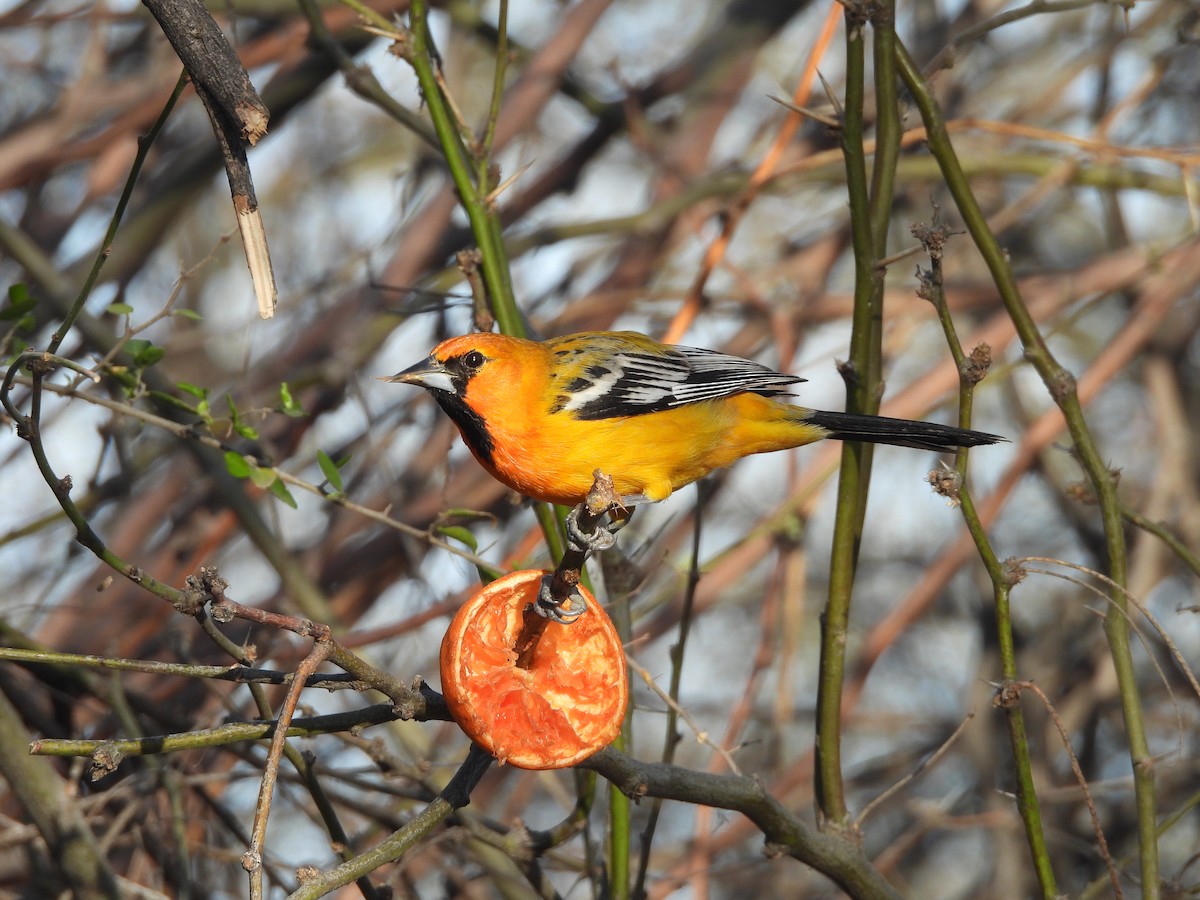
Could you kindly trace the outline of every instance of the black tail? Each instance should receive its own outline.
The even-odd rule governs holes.
[[[926,450],[947,451],[959,447],[972,447],[1006,441],[1002,436],[926,422],[875,416],[813,410],[805,417],[805,421],[831,431],[830,438],[888,444]]]

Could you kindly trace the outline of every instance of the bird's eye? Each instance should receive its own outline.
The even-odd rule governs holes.
[[[465,365],[468,369],[475,370],[481,367],[485,361],[484,355],[478,350],[468,352],[463,360]]]

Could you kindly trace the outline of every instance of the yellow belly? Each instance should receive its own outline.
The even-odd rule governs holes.
[[[721,400],[692,404],[669,410],[634,416],[587,421],[560,415],[541,416],[531,424],[488,422],[494,446],[491,462],[480,460],[498,479],[519,492],[541,500],[571,505],[581,502],[592,485],[596,468],[613,477],[617,492],[624,496],[641,495],[652,501],[663,500],[675,490],[747,455],[799,446],[825,437],[825,430],[802,422],[803,410],[751,393]]]

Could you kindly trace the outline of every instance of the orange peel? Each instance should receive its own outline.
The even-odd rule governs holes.
[[[624,650],[614,625],[589,591],[579,585],[588,612],[569,625],[548,622],[525,669],[517,666],[516,643],[524,626],[524,609],[536,601],[545,572],[524,569],[495,580],[472,596],[458,611],[443,639],[440,656],[442,688],[450,713],[467,735],[502,762],[530,770],[570,767],[611,743],[620,732],[629,698]]]

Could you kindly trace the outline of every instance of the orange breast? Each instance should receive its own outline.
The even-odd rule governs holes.
[[[489,379],[489,391],[469,394],[471,405],[486,403],[492,411],[486,418],[493,445],[491,460],[479,459],[496,478],[521,493],[542,500],[570,505],[583,501],[592,483],[596,468],[613,477],[617,491],[624,496],[642,495],[653,501],[664,499],[677,489],[750,454],[797,446],[821,438],[825,432],[801,421],[796,408],[752,393],[629,417],[589,420],[576,419],[569,413],[548,413],[549,405],[525,403],[522,398],[547,396],[544,384],[514,371],[509,379]],[[509,386],[503,393],[495,389],[505,380]]]

